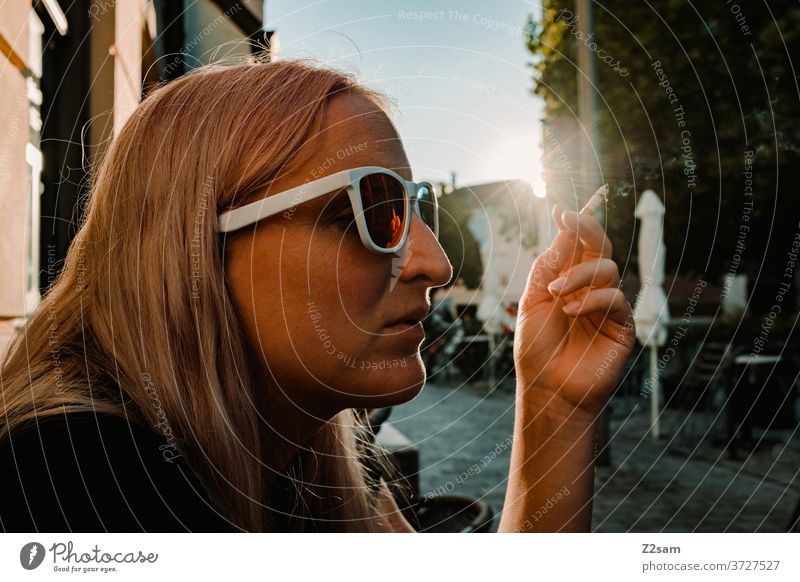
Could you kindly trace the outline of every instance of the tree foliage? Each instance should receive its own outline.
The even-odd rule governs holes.
[[[595,187],[607,181],[616,195],[610,202],[606,225],[615,247],[615,259],[626,269],[635,264],[635,222],[633,211],[638,194],[651,187],[666,203],[665,230],[668,270],[714,279],[726,273],[748,273],[767,302],[787,266],[786,253],[798,231],[797,177],[800,171],[798,121],[800,63],[796,59],[800,42],[800,4],[787,0],[760,2],[743,0],[700,3],[681,0],[634,2],[611,0],[594,3],[594,35],[587,40],[578,29],[572,0],[545,0],[543,21],[528,20],[525,39],[533,58],[534,92],[544,99],[544,165],[548,196],[575,208],[574,185],[581,187],[579,147],[584,136],[577,118],[577,46],[584,42],[596,61],[597,75],[599,156],[590,166]],[[752,181],[744,174],[752,161]]]
[[[467,197],[456,194],[445,194],[439,198],[439,241],[448,258],[453,266],[453,277],[448,285],[452,285],[461,278],[468,289],[476,289],[480,286],[483,275],[483,266],[480,251],[480,245],[473,235],[468,226],[469,220],[474,210]],[[439,192],[445,192],[444,184],[439,184]]]

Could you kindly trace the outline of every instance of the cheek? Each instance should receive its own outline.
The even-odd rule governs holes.
[[[349,236],[347,240],[318,251],[310,265],[311,270],[308,274],[308,282],[311,288],[313,299],[326,307],[331,312],[330,317],[341,321],[343,327],[353,330],[361,329],[374,333],[384,317],[383,310],[384,297],[387,292],[391,265],[387,258],[371,252],[364,248],[357,236]]]
[[[422,389],[425,377],[421,362],[416,354],[398,353],[381,333],[387,314],[386,298],[389,286],[390,262],[368,251],[357,241],[359,246],[343,245],[335,252],[308,252],[308,248],[295,249],[284,247],[283,257],[249,248],[242,258],[229,260],[229,280],[233,299],[244,325],[250,349],[283,387],[290,388],[306,407],[323,402],[343,407],[364,406],[386,406],[408,401]],[[274,243],[264,242],[259,248],[280,248],[280,241]]]
[[[283,257],[274,249],[281,249],[281,240],[260,232],[255,244],[245,244],[232,248],[226,257],[226,270],[229,290],[235,307],[244,328],[248,345],[255,354],[269,354],[284,362],[292,351],[292,343],[295,329],[301,329],[303,322],[308,323],[306,274],[308,270],[303,262],[306,255],[284,244]]]
[[[363,350],[367,349],[375,336],[380,320],[380,307],[383,291],[373,266],[343,251],[337,255],[328,256],[320,255],[317,260],[312,262],[306,286],[310,291],[305,301],[335,340],[339,350],[351,357],[360,357]],[[306,324],[310,318],[305,317]]]
[[[361,266],[355,266],[348,268],[340,266],[332,286],[336,295],[335,299],[339,308],[355,322],[361,322],[367,327],[371,321],[375,325],[381,320],[386,284],[385,278],[380,270]]]
[[[249,252],[231,256],[226,262],[228,285],[231,300],[243,328],[247,345],[251,352],[255,354],[268,353],[269,348],[267,344],[273,340],[278,330],[282,327],[274,316],[281,313],[277,299],[280,295],[278,281],[265,275],[270,266],[260,257],[248,249]]]

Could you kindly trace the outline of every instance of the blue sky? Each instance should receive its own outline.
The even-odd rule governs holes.
[[[449,181],[450,170],[456,172],[458,186],[520,177],[532,183],[536,195],[544,196],[544,186],[540,178],[541,102],[531,94],[532,80],[522,31],[528,14],[540,15],[540,2],[513,0],[494,2],[466,0],[457,2],[398,0],[267,0],[265,14],[266,25],[279,31],[279,58],[310,57],[358,74],[363,82],[387,92],[398,104],[394,116],[417,180],[425,179]]]

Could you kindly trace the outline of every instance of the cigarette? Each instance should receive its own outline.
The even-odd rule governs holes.
[[[580,211],[580,213],[592,213],[600,207],[600,205],[606,203],[609,191],[608,184],[605,184],[599,188],[593,195]]]

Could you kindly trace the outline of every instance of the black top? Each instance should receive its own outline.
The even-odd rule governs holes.
[[[45,418],[18,428],[0,442],[0,528],[7,532],[133,532],[237,531],[235,527],[211,506],[185,461],[174,448],[156,433],[114,416],[90,413],[68,413]]]

